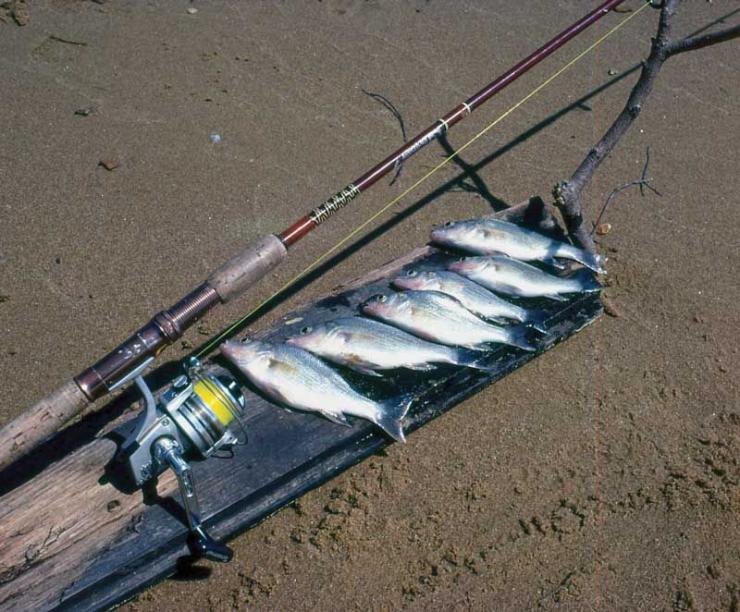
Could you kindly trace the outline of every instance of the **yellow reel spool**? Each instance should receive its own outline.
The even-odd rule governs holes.
[[[194,384],[194,392],[209,409],[218,420],[224,428],[228,427],[236,417],[239,407],[235,402],[232,396],[225,391],[219,384],[209,377],[204,377],[197,380]]]

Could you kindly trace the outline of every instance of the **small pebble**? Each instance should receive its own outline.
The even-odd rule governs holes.
[[[222,138],[220,134],[214,132],[209,135],[209,139],[213,144],[217,144],[221,142]]]
[[[108,171],[112,171],[120,165],[118,161],[110,159],[104,159],[100,160],[98,165],[103,167]]]
[[[93,113],[94,111],[93,107],[87,107],[85,108],[81,108],[74,111],[74,115],[86,117]]]
[[[198,11],[198,9],[193,7],[190,7],[186,9],[186,10],[188,14],[193,15],[197,13]]]
[[[611,230],[613,226],[609,223],[598,224],[596,231],[597,234],[601,236],[607,235]]]
[[[29,18],[29,12],[27,4],[27,0],[15,0],[15,2],[6,3],[4,4],[9,4],[11,16],[19,26],[24,26],[28,24]]]
[[[618,74],[618,71],[614,69],[609,69],[608,71],[608,75],[610,76],[614,76]]]

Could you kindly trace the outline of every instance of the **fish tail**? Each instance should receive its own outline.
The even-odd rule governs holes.
[[[545,311],[539,310],[528,310],[524,319],[523,322],[527,325],[542,333],[547,333],[547,327],[546,322],[549,316]]]
[[[593,292],[600,291],[602,288],[601,284],[597,281],[592,271],[588,269],[581,269],[570,278],[577,283],[578,283],[580,291],[585,292]]]
[[[522,324],[507,328],[508,334],[507,343],[511,345],[526,351],[533,352],[537,350],[537,348],[531,341],[531,329],[525,324]]]
[[[401,421],[406,415],[415,398],[414,393],[409,393],[393,398],[382,403],[375,423],[391,437],[397,441],[401,442],[405,442],[405,438],[403,428]]]
[[[575,260],[593,271],[600,274],[606,274],[605,264],[607,260],[605,257],[582,249],[573,248],[572,255]]]

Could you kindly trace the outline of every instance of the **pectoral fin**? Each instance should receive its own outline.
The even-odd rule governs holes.
[[[336,413],[327,411],[319,411],[323,416],[334,423],[348,427],[351,427],[351,424],[347,418],[340,412]]]
[[[434,365],[426,363],[420,363],[422,364],[407,365],[406,368],[415,371],[430,371],[435,369]]]
[[[563,270],[566,269],[566,266],[560,262],[560,261],[553,257],[548,257],[542,258],[542,262],[559,270]]]
[[[376,371],[366,367],[356,365],[352,364],[354,365],[349,366],[354,370],[362,374],[369,376],[382,378],[383,376],[382,374]]]

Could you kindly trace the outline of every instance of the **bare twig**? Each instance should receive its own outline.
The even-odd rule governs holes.
[[[671,34],[679,0],[665,0],[655,7],[660,8],[660,17],[656,35],[653,39],[650,54],[643,63],[640,75],[628,98],[626,105],[603,136],[589,152],[570,178],[557,184],[553,190],[555,204],[560,211],[571,239],[584,248],[593,252],[595,248],[591,233],[584,227],[582,213],[582,192],[591,181],[600,164],[608,157],[640,113],[651,92],[656,79],[664,62],[673,55],[735,38],[739,35],[737,26],[707,34],[693,35],[675,42],[671,42]],[[644,178],[639,181],[627,184],[613,192],[605,205],[622,189],[635,184],[650,187]]]
[[[49,35],[48,39],[58,42],[75,46],[81,46],[86,47],[89,43],[82,41],[77,41],[64,38],[59,36],[53,35]]]
[[[642,192],[644,187],[648,187],[658,193],[649,183],[653,180],[641,178],[617,187],[611,191],[604,203],[595,222],[594,223],[589,235],[592,237],[600,223],[602,218],[610,204],[617,194],[624,190],[634,186],[639,186]]]

